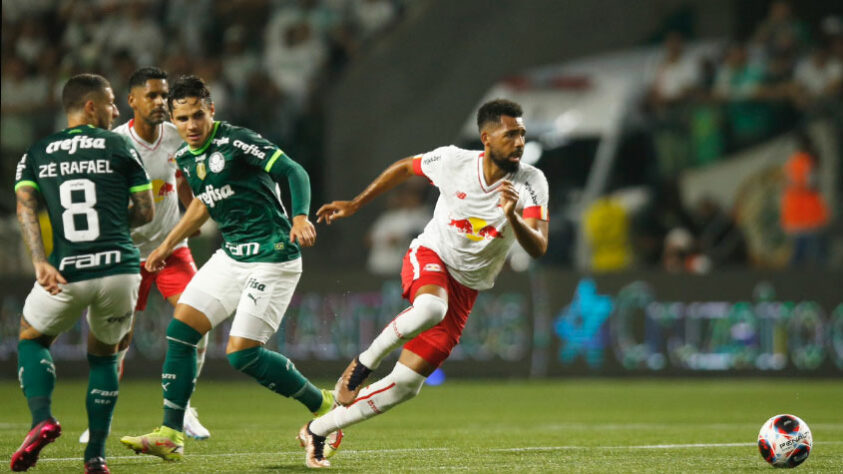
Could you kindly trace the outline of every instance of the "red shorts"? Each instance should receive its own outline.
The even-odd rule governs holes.
[[[165,299],[183,292],[197,270],[194,260],[188,247],[182,247],[175,250],[165,261],[165,267],[158,272],[149,272],[143,267],[144,262],[141,262],[141,273],[142,279],[139,290],[136,311],[142,311],[146,308],[148,296],[154,282],[160,293]]]
[[[418,355],[433,366],[438,367],[445,361],[459,341],[469,315],[477,298],[478,292],[463,285],[455,280],[449,273],[446,266],[435,252],[425,247],[409,248],[404,258],[401,274],[403,293],[403,297],[412,303],[419,288],[428,285],[436,285],[446,289],[448,294],[448,308],[444,319],[437,325],[423,332],[404,345],[404,348]]]

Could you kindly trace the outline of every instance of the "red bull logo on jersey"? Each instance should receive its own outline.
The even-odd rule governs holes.
[[[466,219],[451,219],[449,225],[455,228],[461,233],[465,234],[466,238],[473,241],[482,241],[488,239],[499,238],[503,238],[502,232],[493,226],[488,224],[484,219],[470,217]]]
[[[175,192],[175,187],[170,183],[166,182],[162,180],[153,180],[153,194],[155,203],[159,203],[164,200],[166,196]]]

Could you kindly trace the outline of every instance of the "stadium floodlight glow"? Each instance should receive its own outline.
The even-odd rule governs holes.
[[[574,109],[570,109],[559,115],[554,121],[555,128],[558,134],[563,135],[567,135],[572,134],[577,127],[581,124],[582,120],[581,113]]]
[[[543,146],[539,142],[535,141],[529,141],[525,144],[521,160],[521,161],[527,164],[531,165],[535,165],[540,159],[543,153]]]

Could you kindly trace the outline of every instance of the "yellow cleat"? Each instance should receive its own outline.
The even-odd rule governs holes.
[[[157,456],[166,461],[179,461],[183,459],[184,443],[184,436],[182,432],[173,429],[165,426],[158,427],[151,433],[135,437],[127,436],[122,437],[120,442],[134,451],[139,454],[142,453]]]

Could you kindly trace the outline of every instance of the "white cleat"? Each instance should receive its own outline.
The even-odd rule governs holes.
[[[83,444],[87,444],[89,441],[89,430],[87,429],[80,435],[79,439],[79,443]]]
[[[183,421],[184,434],[189,437],[198,440],[204,440],[210,438],[210,432],[200,423],[196,409],[189,405],[185,412],[184,423]]]

